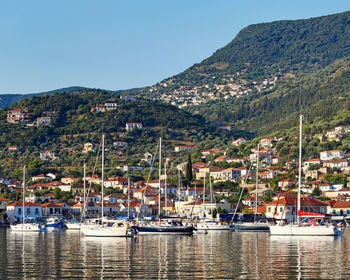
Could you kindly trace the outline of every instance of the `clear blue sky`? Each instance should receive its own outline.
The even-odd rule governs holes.
[[[307,18],[336,13],[350,10],[350,0],[295,0],[291,1],[277,0],[158,0],[33,0],[0,0],[0,93],[29,93],[45,91],[74,85],[115,90],[151,85],[180,72],[211,55],[215,50],[229,43],[240,30],[247,25],[283,19],[294,19]]]

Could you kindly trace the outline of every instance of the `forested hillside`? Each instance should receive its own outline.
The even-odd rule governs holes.
[[[77,93],[59,93],[26,99],[0,111],[0,126],[1,174],[12,174],[22,164],[38,161],[40,151],[53,151],[59,159],[46,163],[47,167],[63,168],[80,168],[85,161],[93,162],[95,153],[82,153],[85,143],[89,142],[93,144],[95,152],[100,140],[102,133],[106,134],[107,147],[109,151],[107,159],[111,168],[118,164],[139,164],[145,152],[153,153],[160,135],[164,138],[165,155],[173,155],[174,145],[189,145],[204,149],[227,144],[235,138],[242,134],[242,132],[231,132],[219,129],[209,124],[200,116],[194,116],[189,113],[167,104],[145,100],[127,101],[121,100],[115,93],[100,91],[88,91]],[[20,109],[28,113],[28,120],[22,124],[8,123],[6,119],[7,112],[13,109]],[[117,109],[100,112],[96,111],[96,104],[118,103]],[[49,114],[53,115],[50,125],[35,125],[37,118],[42,117]],[[125,126],[127,122],[135,122],[142,123],[143,128],[130,131],[126,131]],[[128,143],[127,147],[117,148],[112,143],[116,141],[123,141]],[[17,146],[17,151],[10,151],[8,146]],[[251,137],[250,133],[246,133],[245,137]]]

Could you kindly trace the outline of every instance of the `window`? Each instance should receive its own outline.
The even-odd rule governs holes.
[[[35,216],[39,216],[39,212],[38,208],[35,208]]]
[[[27,208],[27,212],[26,210],[27,213],[27,216],[30,216],[30,208]]]
[[[22,212],[22,208],[18,208],[17,214],[18,212],[19,216]]]
[[[280,211],[282,214],[283,210],[283,207],[280,207]]]
[[[333,214],[336,214],[336,210],[333,210]]]

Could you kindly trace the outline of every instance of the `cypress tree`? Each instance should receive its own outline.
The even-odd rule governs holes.
[[[190,184],[193,178],[192,169],[191,155],[189,153],[188,156],[188,160],[186,168],[186,172],[187,186],[190,187]]]

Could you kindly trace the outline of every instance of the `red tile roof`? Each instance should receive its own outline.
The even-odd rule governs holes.
[[[327,203],[314,199],[316,198],[310,197],[306,197],[302,196],[300,202],[302,206],[315,206],[313,205],[326,206],[327,204]],[[290,194],[287,200],[287,205],[296,205],[297,203],[297,195],[295,194]],[[280,205],[285,205],[286,200],[285,197],[283,197],[288,195],[287,194],[283,194],[285,195],[281,197],[280,198],[278,203],[277,205],[277,200],[269,203],[267,205],[271,206]]]
[[[333,201],[331,202],[330,203],[331,207],[334,208],[350,208],[350,202],[348,201]]]
[[[25,202],[25,207],[31,207],[40,206],[40,205],[30,202]],[[7,206],[12,206],[19,207],[17,206],[21,207],[23,206],[23,202],[18,202],[14,203]]]

